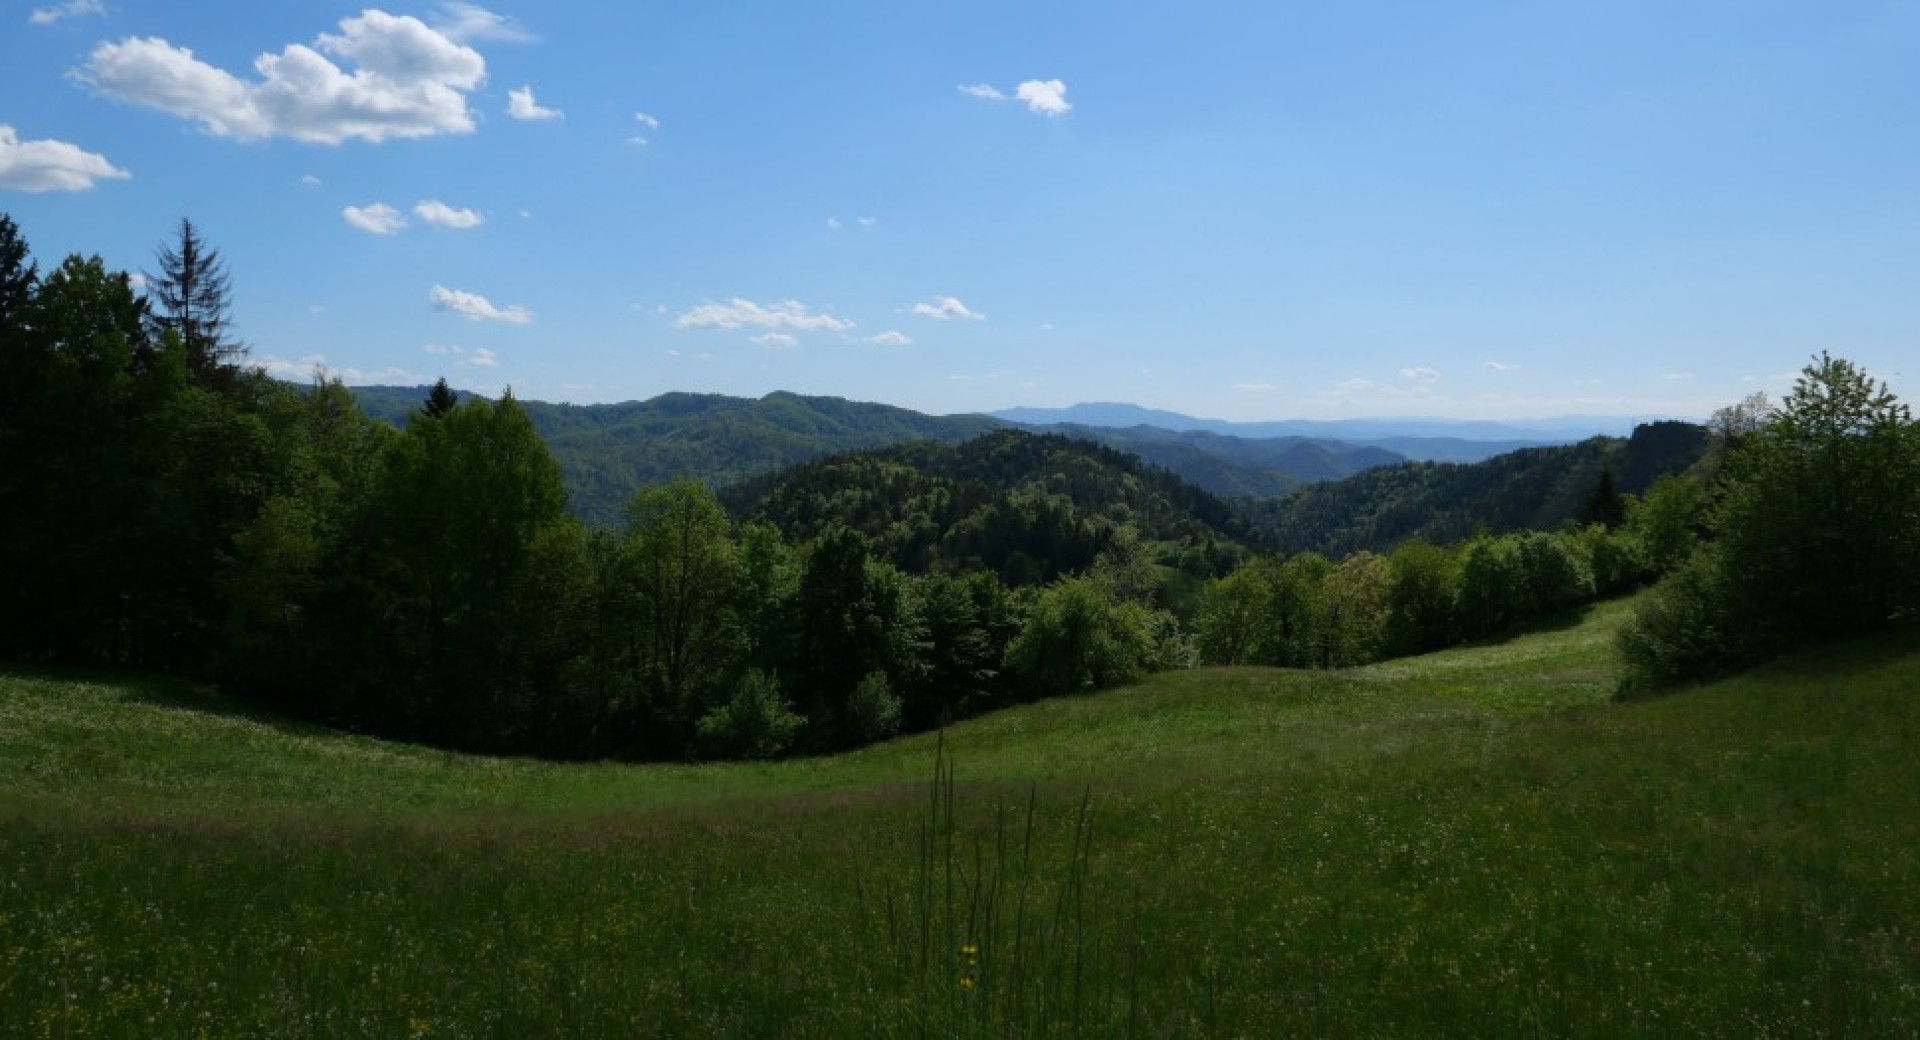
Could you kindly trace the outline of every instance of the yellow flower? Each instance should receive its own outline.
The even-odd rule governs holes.
[[[977,980],[971,975],[963,975],[959,981],[960,987],[965,991],[971,992],[977,987]]]

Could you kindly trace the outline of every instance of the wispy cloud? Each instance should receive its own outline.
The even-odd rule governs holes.
[[[777,332],[769,332],[749,337],[750,342],[771,349],[791,348],[797,346],[798,339],[789,333]]]
[[[902,347],[911,345],[914,341],[904,333],[893,330],[889,330],[868,338],[866,342],[892,347]]]
[[[391,235],[406,227],[408,222],[397,209],[384,203],[375,203],[364,207],[350,205],[343,208],[342,216],[350,225],[373,234]]]
[[[1275,385],[1269,382],[1253,381],[1243,381],[1234,383],[1231,388],[1237,392],[1248,393],[1267,393],[1275,390]]]
[[[523,28],[514,20],[475,4],[462,2],[444,2],[438,5],[440,13],[433,21],[434,28],[450,39],[463,43],[476,40],[510,43],[533,43],[538,38]]]
[[[1488,360],[1485,364],[1489,370],[1500,373],[1508,373],[1520,370],[1521,365],[1507,363],[1496,360]]]
[[[311,46],[296,43],[253,60],[258,79],[246,80],[196,58],[192,51],[156,37],[130,38],[97,46],[75,76],[106,95],[198,122],[208,134],[247,140],[284,136],[313,143],[334,144],[356,139],[370,142],[472,132],[476,125],[467,105],[467,94],[484,82],[487,67],[480,53],[415,18],[370,9],[339,22],[340,34],[320,34]]]
[[[497,367],[500,363],[498,354],[489,348],[480,348],[470,351],[464,347],[436,344],[427,344],[421,349],[429,355],[454,358],[458,365],[477,367]]]
[[[65,0],[63,2],[31,11],[28,20],[33,25],[49,25],[67,18],[87,15],[104,16],[107,12],[101,0]]]
[[[32,192],[89,190],[101,179],[126,179],[131,176],[127,171],[117,168],[104,157],[67,142],[50,139],[20,141],[12,126],[0,124],[0,188]]]
[[[541,106],[535,99],[533,91],[529,85],[519,88],[510,90],[507,114],[513,118],[526,121],[547,121],[564,119],[564,114],[561,110]]]
[[[1436,382],[1440,377],[1439,371],[1430,367],[1407,367],[1399,370],[1399,375],[1404,379],[1417,382]]]
[[[952,296],[937,297],[930,302],[916,303],[911,309],[911,314],[942,320],[949,320],[955,318],[977,320],[984,319],[984,315],[969,308],[960,300]]]
[[[852,322],[829,315],[810,313],[805,305],[797,301],[787,300],[764,306],[749,300],[735,298],[724,304],[709,303],[695,307],[678,317],[674,323],[679,328],[728,330],[744,327],[785,328],[799,330],[847,331],[855,327]]]
[[[414,215],[425,222],[450,229],[471,229],[484,223],[485,219],[481,214],[472,209],[452,207],[438,200],[431,199],[418,202],[413,208]]]
[[[498,307],[482,295],[466,291],[449,289],[435,284],[429,294],[429,302],[437,308],[450,311],[472,321],[490,320],[519,325],[529,324],[533,319],[533,312],[518,304],[503,308]]]

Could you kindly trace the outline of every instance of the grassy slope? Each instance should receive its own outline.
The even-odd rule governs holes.
[[[1611,706],[1611,634],[1626,608],[1611,603],[1551,632],[1337,675],[1237,669],[1168,674],[1126,690],[1024,707],[965,724],[945,736],[959,781],[950,830],[936,810],[932,855],[921,844],[934,739],[913,738],[840,758],[759,766],[659,767],[565,766],[453,756],[249,717],[201,694],[163,686],[0,675],[0,1035],[831,1034],[996,1032],[1172,1035],[1407,1034],[1703,1035],[1908,1034],[1920,1028],[1920,651],[1911,634],[1816,651],[1747,677],[1656,702]],[[1002,872],[995,930],[968,883]],[[1075,811],[1088,798],[1092,844],[1074,859]],[[1032,854],[1020,855],[1028,791],[1034,795]],[[966,941],[985,946],[978,969],[962,960]],[[951,890],[941,834],[955,839]]]

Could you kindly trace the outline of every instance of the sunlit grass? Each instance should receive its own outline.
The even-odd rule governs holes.
[[[838,758],[739,766],[564,765],[449,755],[250,716],[217,697],[169,685],[37,675],[0,679],[0,1036],[1003,1035],[1904,1035],[1920,1030],[1920,653],[1913,633],[1818,650],[1753,675],[1656,701],[1614,705],[1612,635],[1626,608],[1610,603],[1513,641],[1333,674],[1246,669],[1170,673],[1124,690],[1015,708],[947,732],[951,800],[928,806],[936,737],[915,737]]]

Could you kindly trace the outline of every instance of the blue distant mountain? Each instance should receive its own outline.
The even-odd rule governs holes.
[[[1019,407],[988,413],[992,418],[1037,427],[1071,426],[1122,429],[1144,426],[1180,432],[1203,432],[1246,439],[1307,438],[1384,449],[1414,460],[1473,462],[1522,448],[1574,443],[1596,435],[1625,436],[1651,416],[1578,416],[1510,421],[1398,418],[1323,420],[1282,420],[1245,422],[1200,418],[1128,403],[1098,402],[1059,408]]]

